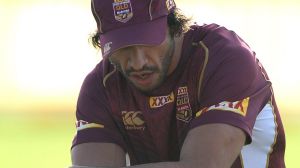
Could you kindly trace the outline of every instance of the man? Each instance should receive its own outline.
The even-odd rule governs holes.
[[[94,45],[101,48],[103,59],[86,78],[82,86],[78,101],[76,114],[77,118],[77,134],[74,139],[71,153],[73,168],[86,167],[123,167],[130,165],[137,168],[222,168],[233,167],[258,168],[273,167],[280,168],[285,167],[284,159],[285,143],[284,131],[278,110],[276,106],[270,80],[260,62],[255,58],[255,54],[243,40],[233,32],[215,24],[199,26],[195,25],[188,27],[188,19],[181,15],[172,0],[92,0],[92,11],[97,22],[98,30],[93,39]],[[126,162],[126,155],[129,159],[130,163]]]

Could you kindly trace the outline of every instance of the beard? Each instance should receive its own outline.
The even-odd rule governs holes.
[[[169,68],[171,64],[175,49],[175,43],[174,38],[170,38],[169,41],[170,41],[166,53],[161,58],[161,68],[160,68],[156,66],[149,66],[145,65],[142,69],[137,71],[132,68],[126,69],[122,69],[120,65],[121,64],[116,63],[115,65],[118,71],[122,73],[122,74],[129,83],[131,84],[138,90],[145,94],[149,94],[150,93],[155,89],[162,85],[162,83],[166,80],[168,73]],[[157,79],[152,86],[145,88],[139,86],[135,84],[129,78],[130,74],[133,72],[143,72],[141,71],[146,71],[156,73],[158,74],[158,78]]]

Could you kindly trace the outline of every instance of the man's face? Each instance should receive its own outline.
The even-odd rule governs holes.
[[[112,54],[109,58],[112,64],[114,64],[117,68],[124,76],[127,80],[133,84],[136,88],[145,93],[147,93],[160,86],[163,82],[168,74],[169,69],[172,59],[174,52],[175,47],[174,43],[174,39],[167,33],[167,35],[165,39],[160,45],[156,46],[149,46],[139,45],[126,47],[118,50]]]

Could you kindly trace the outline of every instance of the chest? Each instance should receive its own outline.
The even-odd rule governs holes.
[[[193,118],[197,108],[193,92],[188,85],[178,85],[170,92],[168,94],[156,96],[139,96],[132,92],[122,93],[116,106],[112,106],[113,116],[127,145],[127,150],[131,157],[139,163],[166,160],[177,160],[179,156],[181,147],[189,128],[189,124]]]
[[[122,85],[115,89],[110,98],[112,103],[111,106],[111,110],[113,114],[113,117],[117,124],[125,140],[130,147],[128,148],[142,149],[167,156],[170,150],[175,149],[179,150],[185,138],[186,134],[189,129],[189,125],[198,109],[197,102],[197,83],[193,75],[186,74],[182,76],[178,81],[168,85],[170,86],[164,89],[164,93],[153,96],[146,96],[130,89],[130,86]]]
[[[128,153],[135,158],[139,158],[137,162],[140,163],[152,161],[151,162],[166,160],[175,160],[179,158],[180,150],[189,129],[189,126],[199,108],[198,95],[199,77],[203,66],[192,61],[192,64],[187,63],[186,67],[182,67],[182,73],[166,83],[163,84],[159,93],[152,96],[145,95],[135,90],[128,84],[120,79],[110,82],[117,84],[110,90],[109,97],[112,116],[122,135],[127,145]]]

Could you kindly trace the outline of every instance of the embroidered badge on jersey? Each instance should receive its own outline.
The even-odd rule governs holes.
[[[129,130],[143,130],[141,131],[145,130],[145,122],[142,114],[141,111],[122,111],[122,116],[123,122],[125,126],[126,129]]]
[[[130,0],[114,0],[113,7],[115,19],[118,21],[125,23],[130,20],[133,16],[133,13],[131,4]]]
[[[198,117],[203,113],[207,112],[211,110],[221,110],[233,112],[239,114],[243,116],[246,116],[248,108],[249,102],[250,97],[248,97],[242,100],[236,101],[234,102],[224,101],[215,105],[209,106],[211,107],[206,107],[202,109],[198,112],[196,113],[196,117]]]
[[[179,88],[178,88],[177,92],[176,109],[177,107],[176,117],[177,119],[185,122],[189,122],[192,118],[192,112],[189,100],[188,92],[188,88],[186,87],[181,87]]]
[[[171,94],[164,96],[150,97],[149,102],[150,108],[156,108],[161,107],[167,104],[174,102],[174,93],[172,92]]]

